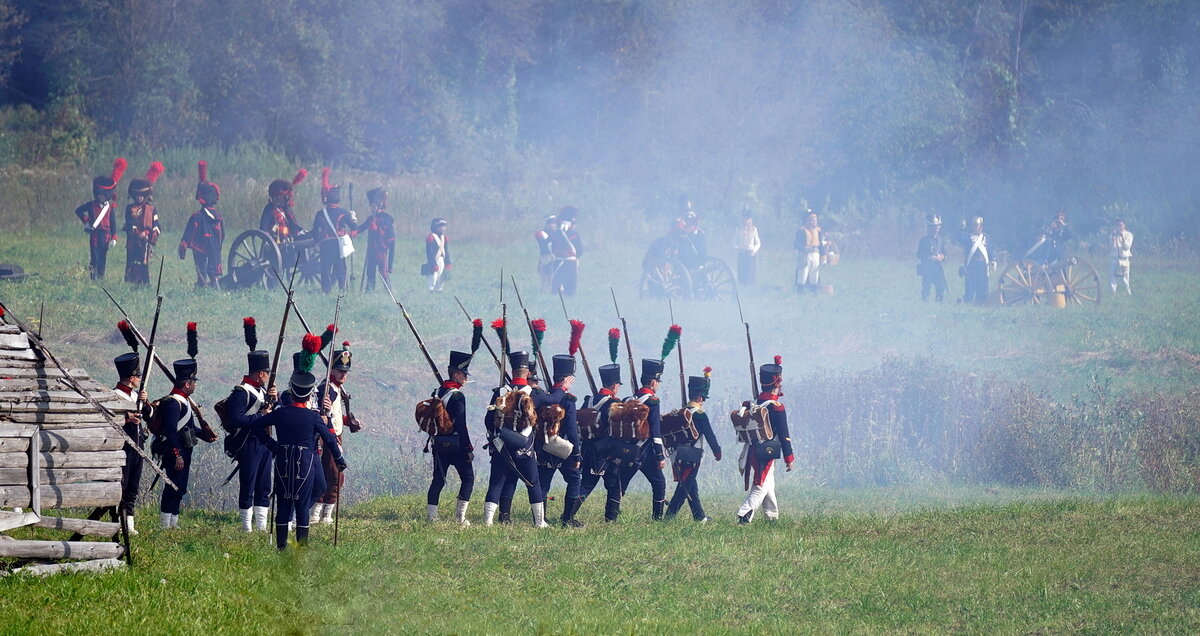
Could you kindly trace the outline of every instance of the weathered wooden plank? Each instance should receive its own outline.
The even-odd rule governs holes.
[[[7,333],[0,333],[0,349],[19,350],[26,350],[30,349],[30,344],[28,338],[22,333],[9,334]]]
[[[9,511],[0,511],[0,532],[7,531],[16,528],[23,527],[34,524],[39,521],[39,515],[32,511],[27,511],[20,513]]]
[[[9,420],[17,414],[38,414],[42,413],[49,414],[53,413],[70,414],[93,414],[93,417],[102,417],[104,416],[88,403],[57,402],[50,402],[46,401],[38,402],[6,401],[0,400],[0,410]],[[116,402],[104,403],[104,406],[113,411],[119,410]]]
[[[78,392],[71,390],[34,389],[17,393],[0,393],[0,403],[35,403],[39,402],[54,403],[87,403],[87,399]],[[109,390],[90,393],[93,399],[107,406],[107,402],[128,401]]]
[[[0,556],[7,557],[24,558],[59,559],[67,558],[76,559],[117,559],[123,554],[123,546],[116,543],[89,541],[51,541],[17,540],[0,542]]]
[[[74,387],[64,378],[28,377],[11,377],[0,374],[0,394],[19,393],[30,391],[42,390],[65,391],[74,392]],[[78,382],[80,388],[92,393],[115,393],[112,388],[96,382],[88,380]]]
[[[27,452],[29,445],[29,437],[8,437],[0,436],[0,453],[13,452]]]
[[[33,565],[17,568],[9,572],[0,572],[0,576],[6,576],[20,574],[24,574],[40,576],[45,576],[63,573],[88,572],[98,572],[125,567],[125,562],[117,558],[100,559],[52,564]]]
[[[71,426],[79,425],[88,426],[108,426],[110,418],[92,409],[85,412],[38,412],[6,411],[0,410],[0,422],[9,421],[17,423],[29,424],[40,423],[46,429],[52,424],[61,424]]]
[[[43,485],[38,489],[43,509],[75,507],[93,507],[115,506],[121,499],[121,486],[119,482],[94,482],[92,483],[53,485]],[[25,486],[0,486],[0,507],[27,507],[31,505],[30,490]]]
[[[40,433],[42,452],[68,452],[121,450],[125,443],[125,436],[119,431],[107,424],[101,424],[94,427],[84,428],[74,428],[58,430],[43,430]]]
[[[125,460],[123,451],[118,450],[111,451],[61,452],[45,452],[37,454],[43,466],[50,469],[59,468],[102,468],[123,465]],[[0,468],[21,468],[29,465],[28,455],[21,453],[2,453],[0,457]]]
[[[40,462],[41,453],[40,434],[36,434],[30,437],[29,462],[29,466],[28,470],[30,481],[29,485],[31,496],[31,507],[36,514],[41,515],[40,471],[41,467]]]
[[[17,325],[13,324],[8,324],[0,317],[0,333],[8,334],[15,333],[23,333]]]
[[[20,423],[0,421],[0,438],[27,438],[33,434],[38,428],[35,424]],[[25,448],[29,447],[26,444]]]
[[[38,359],[37,355],[30,349],[18,350],[0,349],[0,359],[19,360],[28,360],[33,361]]]
[[[43,517],[32,524],[37,527],[67,531],[84,535],[110,538],[116,536],[120,529],[120,524],[116,522],[107,522],[94,520],[59,517]]]
[[[121,481],[121,467],[109,467],[107,468],[64,468],[52,469],[40,468],[39,473],[41,484],[69,484],[102,481]],[[0,468],[0,485],[16,485],[27,484],[29,473],[29,468]]]

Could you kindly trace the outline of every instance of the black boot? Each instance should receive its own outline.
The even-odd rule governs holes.
[[[504,524],[511,524],[511,512],[513,497],[506,497],[508,498],[501,497],[499,504],[499,523]]]
[[[309,527],[305,526],[299,526],[299,524],[296,528],[296,532],[297,544],[301,546],[307,545],[308,538],[309,532]]]
[[[666,503],[665,500],[658,500],[653,502],[652,513],[652,517],[654,521],[662,521],[664,518],[664,511]]]
[[[753,511],[750,512],[738,517],[738,525],[746,525],[750,523],[753,515]]]
[[[285,550],[287,546],[288,534],[288,525],[286,522],[281,524],[276,524],[276,537],[277,549],[281,551]]]
[[[563,527],[572,527],[579,528],[584,526],[584,524],[576,520],[575,516],[582,504],[582,498],[577,497],[575,498],[567,499],[565,504],[561,522]]]
[[[609,499],[606,501],[605,512],[605,522],[616,522],[620,513],[620,506],[621,502],[617,500]]]

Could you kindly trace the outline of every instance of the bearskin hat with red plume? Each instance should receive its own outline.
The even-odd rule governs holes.
[[[131,200],[137,196],[142,195],[148,198],[152,197],[154,184],[164,171],[164,167],[161,162],[155,161],[149,167],[144,177],[131,180],[128,191]]]
[[[332,184],[330,180],[331,168],[327,167],[322,167],[322,201],[326,204],[336,204],[340,203],[340,184]]]
[[[110,198],[115,198],[115,189],[127,167],[127,161],[123,158],[117,158],[114,162],[112,172],[108,175],[104,175],[98,176],[93,179],[93,197],[97,197],[102,193],[107,193]]]
[[[198,184],[195,198],[205,206],[212,206],[218,203],[220,196],[219,187],[215,184],[208,181],[208,165],[206,161],[200,160],[197,165],[198,169]]]

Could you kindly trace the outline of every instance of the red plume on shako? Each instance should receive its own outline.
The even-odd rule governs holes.
[[[256,322],[253,317],[245,317],[243,320],[244,339],[247,346],[250,351],[256,350],[258,341],[257,335]]]
[[[139,344],[129,322],[125,320],[122,320],[117,323],[117,327],[119,331],[132,351],[136,353],[138,350]]]
[[[568,353],[573,356],[580,350],[582,337],[586,324],[579,320],[571,319],[570,324],[571,329],[570,333]]]
[[[186,337],[187,345],[187,353],[188,357],[194,359],[198,353],[198,328],[196,322],[188,322],[187,325]]]

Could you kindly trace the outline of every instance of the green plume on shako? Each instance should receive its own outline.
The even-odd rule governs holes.
[[[540,352],[547,328],[545,319],[535,319],[530,322],[532,329],[532,337],[531,342],[533,355],[535,356]]]
[[[668,333],[663,343],[660,360],[665,360],[669,356],[671,352],[677,345],[681,337],[682,329],[680,325],[674,324],[669,327]]]
[[[621,336],[621,332],[619,328],[613,327],[608,332],[608,346],[611,363],[616,363],[618,353],[618,349]]]
[[[316,360],[318,351],[322,349],[322,337],[307,332],[302,339],[302,352],[297,369],[297,371],[308,373],[311,372]]]

